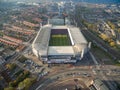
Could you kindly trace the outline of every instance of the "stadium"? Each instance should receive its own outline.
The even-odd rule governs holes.
[[[78,61],[76,60],[81,60],[84,56],[85,52],[86,54],[88,50],[88,43],[80,31],[79,28],[69,25],[56,25],[49,24],[42,26],[37,35],[35,39],[32,44],[32,48],[33,52],[39,59],[40,60],[41,60],[46,63],[75,63]]]

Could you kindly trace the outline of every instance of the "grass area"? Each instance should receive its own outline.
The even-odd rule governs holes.
[[[18,61],[22,63],[23,63],[28,59],[24,56],[21,56],[21,57]]]
[[[71,44],[68,36],[66,35],[62,35],[58,34],[60,35],[52,35],[50,39],[49,46],[70,46]]]
[[[114,62],[116,66],[120,66],[120,60],[118,60],[114,61]]]
[[[120,63],[118,63],[114,65],[119,66],[120,66]]]
[[[106,64],[110,65],[108,64],[115,65],[115,61],[112,59],[111,55],[106,52],[94,43],[93,42],[89,37],[85,36],[85,38],[86,38],[88,42],[92,42],[91,49],[90,50],[96,58],[98,60],[100,61],[98,62],[104,62],[104,64]],[[98,35],[97,37],[99,38]],[[92,31],[92,33],[93,33],[93,32]]]

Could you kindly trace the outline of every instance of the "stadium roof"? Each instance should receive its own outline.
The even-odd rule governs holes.
[[[79,28],[72,26],[68,26],[69,29],[71,33],[73,40],[75,44],[87,43],[86,39],[84,37]]]
[[[48,51],[48,55],[74,55],[74,52],[72,46],[50,46]]]
[[[64,19],[49,19],[49,23],[53,25],[64,25]]]
[[[52,29],[67,29],[67,26],[53,26]]]
[[[64,19],[58,19],[54,18],[53,20],[53,18],[48,20],[49,22],[49,24],[56,25],[60,25],[58,26],[63,25],[64,25]],[[66,18],[65,21],[66,24],[70,24],[69,20]]]
[[[51,26],[50,28],[51,25],[45,25],[45,26],[41,28],[41,29],[38,33],[36,38],[35,39],[33,43],[34,46],[33,47],[37,49],[39,54],[42,55],[47,55],[47,51],[49,42],[50,33],[51,29],[50,30]]]

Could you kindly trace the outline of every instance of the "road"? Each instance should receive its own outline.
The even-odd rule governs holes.
[[[43,84],[41,84],[34,90],[45,90],[43,89],[47,87],[47,85],[49,85],[51,83],[55,82],[61,78],[65,78],[66,79],[64,80],[68,80],[66,78],[70,77],[73,78],[74,75],[74,77],[78,76],[83,78],[84,75],[85,77],[84,72],[85,74],[85,70],[80,69],[75,69],[71,70],[67,71],[67,70],[53,75],[47,77],[49,77],[49,78],[44,80],[42,83]],[[89,70],[86,70],[87,72],[87,74],[90,74],[90,72]],[[30,90],[33,90],[33,88],[30,88]],[[69,73],[70,75],[68,75]],[[72,73],[73,74],[71,74],[71,73]],[[76,74],[75,75],[75,73],[76,73]],[[86,77],[87,77],[88,76],[86,76]],[[88,73],[88,72],[89,72],[89,73]]]
[[[71,17],[73,22],[74,22],[76,26],[77,26],[81,29],[82,27],[82,30],[81,31],[86,38],[90,39],[90,41],[91,41],[101,48],[105,51],[111,55],[114,60],[117,59],[115,60],[120,60],[120,55],[119,51],[116,50],[110,47],[109,45],[105,44],[105,42],[95,35],[88,30],[90,29],[87,29],[85,25],[82,24],[82,22],[80,22],[80,18],[82,19],[84,19],[84,15],[81,16],[81,18],[79,13],[77,10],[73,13],[77,13]]]
[[[50,83],[53,83],[54,80],[57,81],[57,77],[61,77],[61,76],[66,78],[66,75],[64,74],[68,73],[72,73],[76,72],[81,74],[78,76],[82,76],[85,72],[86,73],[92,77],[95,78],[99,78],[105,81],[106,81],[106,86],[107,84],[110,89],[111,90],[117,90],[115,86],[112,84],[115,82],[110,82],[113,80],[109,78],[108,78],[106,74],[108,73],[106,72],[110,72],[112,68],[108,68],[112,66],[104,66],[102,69],[101,66],[97,61],[92,53],[90,53],[86,55],[87,57],[83,60],[79,62],[77,62],[79,63],[71,68],[66,68],[66,69],[55,72],[55,71],[50,73],[49,75],[44,77],[29,89],[32,90],[41,90],[45,87]],[[88,67],[91,66],[92,66],[92,68]],[[88,62],[88,63],[85,62],[89,61]],[[91,55],[91,59],[90,57]],[[105,67],[107,68],[104,68]]]
[[[90,39],[92,42],[96,44],[105,51],[110,54],[113,58],[114,59],[118,59],[119,60],[120,59],[120,55],[119,51],[117,51],[111,48],[109,45],[105,44],[105,42],[103,41],[98,37],[92,33],[88,30],[81,30],[81,31],[85,37]]]
[[[32,89],[39,90],[44,90],[44,88],[45,88],[50,84],[55,82],[59,80],[59,78],[64,78],[66,81],[68,77],[71,78],[76,77],[77,76],[83,78],[84,77],[88,78],[87,77],[85,74],[91,75],[91,76],[95,78],[96,77],[106,81],[106,83],[109,87],[109,90],[117,90],[115,86],[114,87],[113,82],[110,81],[110,78],[109,80],[105,74],[104,75],[102,68],[101,70],[98,64],[97,67],[93,68],[94,69],[98,70],[100,71],[95,73],[97,74],[95,76],[94,73],[91,74],[92,71],[88,69],[84,69],[74,68],[70,70],[71,69],[60,72],[55,73],[57,74],[52,75],[52,74],[47,76],[47,78],[43,80],[41,80],[40,83],[39,81],[37,85],[38,85],[36,89],[35,88],[35,87],[30,88],[30,90],[34,90]],[[66,75],[70,74],[69,75],[69,76]]]
[[[117,90],[116,87],[116,85],[115,87],[113,83],[115,82],[110,82],[110,79],[108,79],[105,73],[104,74],[102,67],[101,69],[101,65],[100,65],[92,54],[91,52],[90,54],[96,66],[95,69],[93,66],[93,70],[100,71],[98,72],[94,72],[97,76],[97,78],[102,77],[100,79],[104,80],[108,86],[109,90]],[[108,68],[106,68],[109,73],[110,71],[110,69]],[[112,79],[112,81],[113,81],[113,80]]]
[[[80,73],[79,75],[80,77],[84,76],[85,73],[88,73],[86,74],[93,76],[91,77],[97,78],[95,77],[102,79],[100,80],[104,80],[108,86],[109,86],[110,90],[117,90],[115,86],[113,81],[111,80],[113,79],[108,78],[104,72],[104,70],[100,69],[100,66],[95,67],[92,69],[95,69],[96,74],[92,73],[92,71],[88,69],[84,69],[83,67],[83,69],[71,68],[71,71],[70,69],[65,71],[58,72],[55,74],[48,75],[47,78],[43,78],[32,87],[31,86],[30,90],[43,90],[43,88],[44,88],[49,84],[54,82],[58,80],[57,76],[58,77],[61,77],[59,78],[64,77],[66,79],[67,79],[66,75],[67,73],[71,74],[72,73],[77,73],[75,72]],[[73,76],[74,75],[69,76],[72,78]],[[99,73],[98,71],[99,69]],[[106,72],[108,72],[107,70]]]

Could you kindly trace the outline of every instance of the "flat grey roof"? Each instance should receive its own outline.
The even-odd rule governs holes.
[[[53,25],[64,25],[64,19],[49,19],[49,23]]]
[[[79,28],[72,26],[68,26],[69,29],[71,33],[73,40],[75,44],[79,44],[86,43],[87,45],[87,41],[84,37],[82,33]]]
[[[72,46],[49,46],[48,53],[48,55],[74,55],[74,52]]]
[[[51,29],[51,25],[46,25],[42,27],[40,31],[39,31],[35,40],[33,43],[34,43],[34,48],[36,48],[37,49],[39,54],[42,55],[47,55],[47,52],[49,41]]]
[[[64,25],[64,19],[53,18],[48,20],[49,22],[49,24],[56,25],[60,25],[58,26],[63,25]],[[65,19],[65,23],[66,25],[70,25],[70,21],[66,18]]]
[[[101,90],[109,90],[103,82],[99,79],[95,79],[94,82],[93,86],[94,85],[97,89],[99,88]]]

